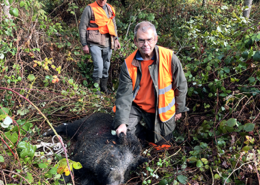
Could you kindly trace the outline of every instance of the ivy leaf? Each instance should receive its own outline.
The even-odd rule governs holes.
[[[30,81],[32,81],[36,78],[35,77],[33,74],[29,74],[31,75],[28,75],[27,79]]]
[[[57,167],[55,167],[51,168],[52,169],[48,172],[53,175],[56,174],[57,174]]]
[[[203,165],[202,161],[200,160],[198,160],[196,164],[196,167],[201,168]]]
[[[20,7],[23,7],[25,4],[25,2],[23,1],[20,2]]]
[[[233,118],[230,118],[226,123],[227,126],[229,127],[233,127],[237,124],[237,120]]]
[[[73,168],[76,169],[81,169],[82,167],[81,163],[80,162],[76,162],[73,161],[72,165],[73,163]]]
[[[252,146],[246,146],[242,148],[242,151],[247,152],[252,149]]]
[[[40,163],[38,164],[39,168],[47,168],[49,166],[45,163]]]
[[[4,157],[2,156],[0,156],[0,162],[4,162]]]
[[[31,173],[27,172],[27,176],[25,178],[29,181],[27,182],[33,183],[34,181],[33,177]]]
[[[71,79],[67,82],[72,85],[73,83],[73,79]]]
[[[20,154],[21,158],[25,158],[26,156],[31,157],[33,157],[35,152],[37,148],[36,146],[31,145],[31,144],[24,141],[23,141],[18,144],[18,148],[21,148],[22,150]]]
[[[14,8],[10,10],[9,13],[14,16],[17,17],[18,17],[19,13],[19,10],[16,8]]]
[[[187,178],[186,176],[182,175],[178,175],[177,178],[180,183],[185,184],[186,184],[188,179]]]
[[[11,134],[10,130],[9,132],[5,132],[6,137],[13,143],[16,143],[18,139],[18,135],[17,132],[15,132],[12,134]]]
[[[9,109],[8,108],[3,107],[0,109],[0,115],[6,115],[6,114],[9,114]],[[6,114],[4,112],[6,112]],[[1,104],[0,105],[1,106]],[[3,109],[3,111],[2,110]],[[5,111],[3,112],[3,111]]]
[[[246,132],[250,132],[254,130],[255,124],[251,123],[248,123],[244,125],[244,129]]]
[[[255,78],[253,77],[249,77],[251,78],[248,78],[249,83],[251,83],[255,82]]]
[[[29,110],[24,108],[25,109],[21,109],[17,111],[17,115],[21,115],[22,116],[27,114],[28,112],[29,114]]]

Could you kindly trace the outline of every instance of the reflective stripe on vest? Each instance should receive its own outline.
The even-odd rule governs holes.
[[[173,51],[170,50],[162,47],[158,46],[159,50],[159,65],[158,86],[158,109],[159,117],[162,122],[166,122],[172,118],[175,114],[175,100],[174,91],[172,88],[172,68],[171,64]],[[137,75],[137,67],[132,65],[132,62],[136,54],[137,50],[131,54],[125,61],[128,71],[128,73],[132,80],[133,86],[133,92],[135,87]],[[134,94],[133,100],[134,99],[136,94],[137,94],[139,88],[137,88],[135,92],[132,93]]]
[[[98,25],[98,27],[88,27],[87,30],[100,30],[98,31],[102,34],[106,34],[108,33],[111,35],[116,36],[114,24],[112,20],[115,16],[115,11],[113,7],[107,3],[107,7],[108,5],[111,9],[112,11],[112,15],[109,19],[104,9],[98,5],[96,1],[95,2],[88,5],[91,7],[94,14],[95,20],[91,20],[90,23],[94,23]]]

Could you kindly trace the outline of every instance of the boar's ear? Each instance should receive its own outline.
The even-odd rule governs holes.
[[[119,134],[118,140],[119,144],[124,145],[128,144],[127,143],[126,135],[122,132]]]

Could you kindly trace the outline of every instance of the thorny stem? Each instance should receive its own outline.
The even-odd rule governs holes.
[[[62,145],[65,155],[67,163],[68,168],[71,175],[71,180],[72,178],[73,185],[75,185],[74,179],[74,175],[71,172],[70,166],[69,163],[66,149],[63,142],[62,141],[60,137],[57,133],[56,131],[45,115],[40,111],[38,107],[34,105],[31,101],[22,95],[15,91],[11,89],[3,87],[0,87],[0,89],[2,89],[6,90],[11,91],[27,101],[42,115],[53,131],[54,133],[57,137]]]
[[[9,146],[4,140],[0,135],[0,137],[1,139],[11,152],[15,158],[16,160],[17,158],[17,157]]]
[[[167,159],[172,157],[173,156],[177,155],[181,149],[181,147],[177,152],[168,157],[163,160],[162,164],[166,162]],[[157,171],[160,167],[157,167],[155,171],[152,173],[156,173]],[[149,175],[148,177],[143,180],[145,181],[150,178]]]
[[[0,105],[1,110],[8,116],[12,119],[13,122],[17,125],[18,129],[18,139],[16,143],[15,147],[17,147],[20,137],[20,128],[17,122],[5,112],[1,106]]]
[[[7,171],[5,172],[13,173],[19,176],[25,180],[28,184],[30,184],[27,179],[24,178],[24,177],[17,173],[16,172],[3,169],[1,170],[3,171]]]

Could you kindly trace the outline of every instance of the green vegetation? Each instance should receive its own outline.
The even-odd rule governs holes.
[[[187,106],[191,109],[178,123],[174,135],[175,141],[169,150],[157,152],[152,148],[144,149],[143,155],[151,159],[136,171],[132,173],[132,179],[127,183],[154,184],[244,184],[249,181],[256,184],[260,181],[259,172],[260,149],[258,147],[260,140],[259,123],[260,117],[260,33],[259,4],[253,4],[249,20],[242,17],[243,1],[207,1],[206,7],[202,7],[202,1],[196,0],[162,0],[148,1],[140,0],[126,1],[126,7],[122,6],[121,1],[116,0],[109,3],[116,7],[119,39],[123,48],[113,53],[109,81],[109,85],[112,90],[116,91],[118,84],[118,76],[123,59],[136,49],[133,43],[133,29],[136,23],[146,19],[156,25],[159,37],[158,45],[173,49],[182,62],[189,88],[187,99]],[[17,184],[59,184],[60,173],[70,173],[66,167],[68,163],[76,169],[82,167],[76,162],[64,159],[64,155],[47,156],[41,149],[35,147],[41,142],[51,142],[49,138],[44,138],[40,135],[51,126],[78,119],[97,111],[111,113],[115,98],[115,93],[109,96],[104,95],[98,96],[95,92],[99,89],[93,89],[91,73],[93,68],[90,55],[83,55],[79,41],[78,26],[81,14],[86,5],[93,1],[27,0],[1,0],[0,33],[0,126],[0,183]],[[6,18],[2,10],[4,6],[10,5],[11,19]],[[69,149],[67,155],[73,152]]]

